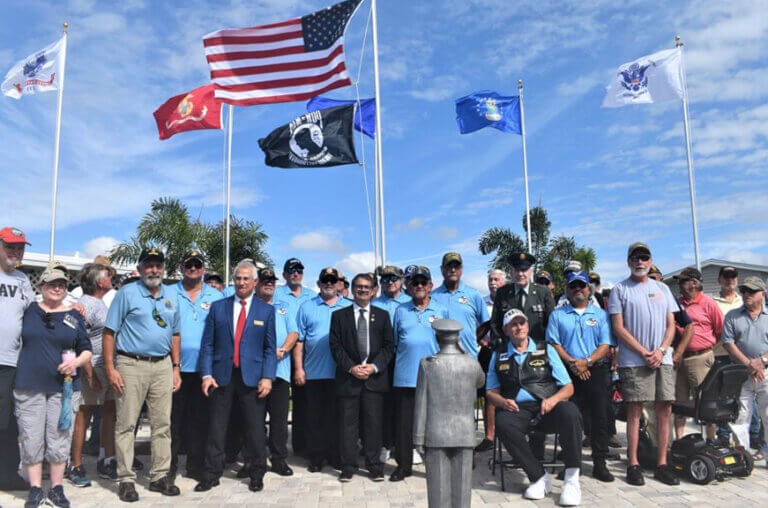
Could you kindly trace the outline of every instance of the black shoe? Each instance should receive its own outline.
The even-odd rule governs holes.
[[[308,468],[308,472],[313,473],[317,473],[322,471],[322,463],[311,463],[309,467]]]
[[[198,483],[194,488],[194,492],[205,492],[210,490],[214,487],[219,486],[220,482],[218,478],[211,480],[203,480]]]
[[[5,491],[26,491],[31,489],[29,483],[17,474],[5,479],[0,480],[0,490]]]
[[[610,448],[619,448],[622,446],[620,442],[617,438],[616,436],[612,436],[608,439],[608,443],[607,443]]]
[[[45,500],[45,495],[41,487],[31,487],[25,504],[25,508],[36,508]],[[19,490],[18,488],[14,490]]]
[[[135,502],[139,500],[139,496],[135,489],[135,486],[133,482],[121,482],[119,485],[118,495],[120,500],[124,502]]]
[[[236,476],[238,479],[242,479],[250,477],[250,473],[251,467],[250,463],[246,463],[237,471]]]
[[[270,470],[275,473],[281,476],[291,476],[294,474],[292,469],[288,466],[286,462],[282,461],[274,461],[271,466]]]
[[[114,481],[118,479],[117,472],[116,460],[114,458],[107,464],[104,459],[99,459],[97,463],[97,472],[100,478],[113,480]]]
[[[259,477],[255,478],[251,478],[249,482],[249,490],[253,492],[258,492],[263,490],[264,486],[263,482],[263,478]]]
[[[372,481],[376,482],[380,482],[384,481],[384,477],[382,468],[380,467],[373,467],[369,469],[369,477]]]
[[[412,471],[404,471],[397,467],[390,476],[389,481],[393,482],[397,482],[402,481],[406,478],[412,476]]]
[[[601,462],[599,461],[594,463],[592,474],[592,477],[602,482],[613,482],[615,479],[611,472],[608,469],[604,461]]]
[[[144,469],[144,465],[141,461],[136,458],[134,458],[132,465],[132,470],[135,472],[141,471]]]
[[[474,450],[476,452],[483,452],[492,450],[494,448],[494,444],[492,440],[486,438],[484,439],[483,439],[481,443],[476,446]]]
[[[149,490],[153,492],[158,492],[165,496],[178,496],[180,492],[179,488],[175,485],[166,477],[157,480],[149,483]]]
[[[626,476],[626,482],[631,485],[637,486],[641,486],[645,484],[641,466],[637,465],[632,466],[628,466]]]
[[[654,474],[654,478],[659,481],[665,484],[674,486],[675,485],[679,485],[679,480],[675,474],[674,470],[671,466],[667,465],[661,465],[663,466],[658,466]]]
[[[349,482],[351,482],[353,477],[353,471],[350,469],[344,468],[341,473],[340,472],[339,481],[344,483]]]
[[[62,485],[58,485],[51,488],[48,493],[47,498],[48,503],[55,507],[60,508],[70,508],[70,501],[66,497]]]
[[[585,436],[582,442],[582,447],[590,447],[591,445],[591,438],[587,436],[586,438]]]

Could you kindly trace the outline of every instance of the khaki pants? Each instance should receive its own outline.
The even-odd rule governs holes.
[[[120,482],[135,482],[136,476],[132,469],[134,454],[134,431],[142,406],[146,401],[151,430],[151,467],[149,473],[151,481],[159,480],[169,473],[171,461],[171,436],[170,427],[172,396],[173,372],[170,357],[156,363],[116,355],[116,367],[122,378],[125,386],[123,396],[116,396],[116,412],[115,441],[118,478]]]

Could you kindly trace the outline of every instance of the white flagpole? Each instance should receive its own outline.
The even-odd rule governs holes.
[[[521,122],[522,148],[525,190],[526,210],[527,237],[528,249],[529,253],[533,253],[530,215],[530,207],[529,192],[528,177],[527,160],[526,139],[525,120],[523,94],[523,88],[522,79],[518,80],[519,99]]]
[[[381,266],[386,265],[386,242],[384,205],[382,147],[381,115],[382,111],[380,98],[378,44],[377,13],[376,0],[372,0],[372,30],[374,65],[374,80],[376,112],[375,152],[376,172],[376,187],[375,191],[376,195],[377,229],[377,238],[380,243],[379,249]]]
[[[49,261],[54,258],[57,197],[60,145],[61,121],[65,71],[67,47],[67,38],[68,22],[63,23],[63,42],[62,46],[58,94],[54,154],[54,162],[52,184],[51,226],[50,229],[50,242]]]
[[[681,37],[678,34],[675,38],[677,48],[680,48],[680,53],[681,71],[683,87],[683,97],[682,101],[683,115],[683,121],[685,138],[688,173],[693,235],[696,269],[701,270],[700,259],[695,196],[695,187],[693,161],[690,137],[690,131],[688,115],[687,87],[684,63]]]
[[[230,283],[230,230],[231,222],[230,218],[231,200],[231,168],[232,146],[233,116],[234,107],[230,104],[228,107],[227,144],[227,158],[226,181],[226,206],[225,229],[225,287]]]

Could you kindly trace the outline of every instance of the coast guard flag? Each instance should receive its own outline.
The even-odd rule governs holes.
[[[308,113],[273,131],[265,138],[259,139],[258,143],[265,154],[265,163],[269,166],[287,168],[300,168],[323,167],[357,163],[353,137],[352,121],[355,105],[347,105],[328,108]]]
[[[30,94],[58,90],[61,77],[61,64],[64,58],[61,52],[65,49],[64,36],[54,43],[18,62],[8,71],[1,86],[2,94],[19,100],[23,94]]]
[[[683,84],[681,54],[682,48],[675,48],[658,52],[621,65],[618,69],[608,88],[601,107],[620,107],[630,104],[635,104],[661,102],[673,100],[681,100],[683,96]]]
[[[204,50],[210,70],[211,81],[217,85],[216,98],[227,104],[244,106],[305,100],[333,89],[350,85],[351,81],[345,64],[343,43],[346,25],[362,0],[347,0],[309,15],[281,22],[246,28],[218,30],[203,37]]]
[[[456,99],[456,115],[461,134],[471,133],[485,127],[492,127],[502,131],[522,135],[519,96],[501,96],[496,92],[487,90],[478,92]]]
[[[167,139],[179,132],[203,129],[221,129],[222,125],[221,118],[221,103],[214,98],[215,85],[210,84],[198,88],[188,93],[178,95],[169,99],[153,113],[161,140]]]
[[[365,134],[372,138],[375,138],[376,116],[376,112],[375,99],[361,99],[354,117],[354,129]],[[357,104],[356,100],[336,100],[319,96],[310,100],[307,104],[307,111],[314,111],[330,107],[344,105]]]

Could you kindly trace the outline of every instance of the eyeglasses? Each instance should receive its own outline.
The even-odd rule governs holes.
[[[368,292],[372,290],[373,289],[369,286],[356,286],[352,289],[357,292]]]
[[[44,324],[47,329],[52,329],[54,328],[54,324],[53,322],[51,313],[45,312],[42,317]]]
[[[303,269],[299,268],[290,268],[287,270],[286,271],[289,275],[292,274],[298,273],[299,274],[303,274]]]
[[[578,290],[583,289],[588,285],[582,281],[575,281],[573,282],[568,284],[568,288],[571,289],[576,289]]]
[[[423,286],[427,286],[429,282],[427,279],[412,279],[411,281],[411,285],[415,287]]]
[[[639,261],[646,262],[650,260],[651,259],[649,255],[634,255],[629,257],[629,261],[631,262],[635,262]]]
[[[157,308],[153,309],[152,316],[156,323],[162,328],[166,328],[167,324],[160,314]]]
[[[201,261],[197,260],[193,260],[185,263],[184,266],[185,269],[200,269],[203,267],[203,263]]]
[[[537,283],[541,285],[548,285],[552,282],[550,280],[542,277],[536,280]]]
[[[335,277],[323,277],[325,278],[320,278],[319,280],[321,284],[335,284],[339,282],[339,279]]]
[[[740,288],[739,289],[740,293],[749,296],[753,295],[759,291],[756,291],[746,287],[742,287]]]
[[[387,275],[381,277],[381,282],[384,283],[393,283],[399,280],[399,277],[398,277],[394,275]]]
[[[274,285],[276,281],[276,279],[271,279],[260,279],[261,284],[264,285]]]

